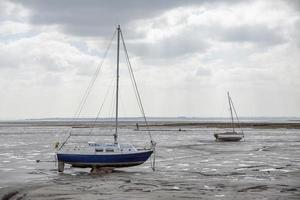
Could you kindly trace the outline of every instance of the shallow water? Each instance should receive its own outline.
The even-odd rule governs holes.
[[[13,198],[21,197],[25,199],[140,199],[249,199],[257,198],[262,199],[300,199],[300,130],[292,129],[245,129],[246,140],[242,142],[224,143],[214,141],[213,134],[218,129],[204,128],[181,128],[186,131],[177,131],[178,127],[171,131],[163,131],[168,127],[161,127],[161,131],[156,131],[152,133],[157,142],[156,163],[156,171],[153,172],[149,161],[143,165],[131,168],[124,168],[108,174],[91,174],[88,169],[76,169],[67,165],[64,173],[58,173],[55,161],[54,146],[55,142],[63,140],[70,129],[66,127],[52,127],[46,126],[32,127],[0,127],[0,194],[4,195],[13,191],[17,191]],[[128,127],[124,127],[120,132],[120,139],[124,141],[130,141],[135,144],[143,145],[147,139],[146,134],[133,131]],[[87,141],[94,138],[76,137],[74,141]],[[111,132],[112,128],[108,127],[97,131],[103,133]],[[75,131],[88,133],[90,129],[76,129]],[[109,141],[113,139],[100,137],[101,141]],[[35,163],[37,159],[48,162]]]

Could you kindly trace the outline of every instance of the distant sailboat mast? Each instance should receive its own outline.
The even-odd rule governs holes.
[[[118,100],[119,94],[119,48],[120,44],[119,46],[120,40],[120,25],[118,25],[117,30],[117,68],[116,77],[117,75],[116,80],[116,109],[115,124],[116,122],[115,126],[114,143],[117,144],[118,142],[118,102],[119,98]]]
[[[233,115],[232,111],[231,100],[229,93],[230,92],[227,92],[229,105],[230,109],[231,118],[232,124],[232,128],[234,133],[235,132],[234,123]]]
[[[244,136],[243,131],[238,117],[236,111],[235,107],[231,98],[229,92],[227,92],[229,106],[230,110],[231,120],[231,125],[232,131],[228,131],[219,133],[215,133],[214,136],[216,139],[216,141],[224,141],[233,142],[240,141]],[[237,124],[235,128],[234,117],[234,113],[238,124]],[[242,131],[240,132],[238,132],[239,131],[238,129],[241,129]],[[236,131],[237,130],[237,132]]]

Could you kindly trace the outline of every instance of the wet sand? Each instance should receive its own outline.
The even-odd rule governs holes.
[[[152,172],[149,161],[143,165],[131,168],[118,169],[111,173],[97,174],[91,174],[88,169],[78,169],[67,166],[64,173],[58,173],[54,162],[47,162],[35,163],[36,158],[46,161],[54,160],[54,150],[53,146],[56,141],[61,141],[69,130],[69,125],[61,126],[55,126],[47,124],[32,125],[0,126],[0,159],[0,199],[256,199],[300,199],[300,130],[293,128],[270,128],[270,126],[259,129],[245,127],[245,142],[214,142],[213,133],[222,130],[223,124],[214,127],[184,124],[162,122],[154,125],[150,128],[157,130],[153,132],[153,136],[157,142],[156,171]],[[121,132],[120,138],[133,143],[142,144],[147,137],[143,131],[132,131],[133,125],[124,123]],[[100,126],[98,131],[106,132],[111,130],[110,125]],[[89,128],[76,128],[77,132],[88,132]],[[185,131],[178,131],[180,128]],[[86,123],[84,127],[89,127]]]

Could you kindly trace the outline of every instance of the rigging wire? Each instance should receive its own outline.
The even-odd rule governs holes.
[[[113,122],[114,118],[115,109],[116,101],[116,96],[114,95],[116,92],[116,82],[114,82],[112,94],[112,100],[110,106],[110,108],[108,114],[109,120]]]
[[[227,92],[229,107],[231,119],[232,131],[235,132],[234,119],[233,113],[232,111],[232,107],[231,103],[232,105],[230,94],[229,96],[229,92]]]
[[[114,82],[115,78],[112,78],[108,88],[105,94],[105,96],[103,101],[101,105],[99,110],[98,111],[97,115],[94,121],[90,130],[89,134],[90,136],[93,131],[95,127],[96,123],[99,118],[100,114],[105,103],[111,88]]]
[[[125,43],[123,36],[122,31],[120,30],[123,47],[126,59],[128,70],[129,68],[129,72],[131,80],[134,90],[135,95],[141,112],[143,116],[145,124],[146,124],[148,134],[150,139],[151,145],[153,149],[153,160],[151,160],[151,167],[153,171],[155,171],[156,153],[156,142],[153,141],[151,133],[149,129],[148,121],[147,121],[141,99],[137,85],[131,65],[129,58],[129,57]]]
[[[123,100],[126,98],[123,98],[121,91],[119,95],[121,96],[119,98],[121,106],[120,106],[122,109],[125,115],[128,113],[130,113],[126,110],[126,106],[124,105],[126,105]]]
[[[148,134],[152,145],[155,145],[155,143],[152,139],[152,136],[150,132],[148,122],[145,115],[144,109],[142,104],[141,99],[137,85],[133,72],[129,58],[127,50],[123,36],[122,31],[120,31],[121,35],[122,42],[125,55],[129,72],[131,79],[132,83],[135,93],[135,95],[137,99],[139,107],[144,119],[144,121],[146,125]]]
[[[111,46],[113,40],[116,34],[116,31],[115,31],[111,39],[107,48],[106,49],[101,62],[99,66],[93,76],[90,82],[88,87],[87,88],[83,97],[75,114],[75,118],[78,118],[80,115],[85,104],[90,93],[97,78],[101,70],[106,57],[109,50]]]
[[[81,113],[89,95],[96,80],[98,76],[101,71],[103,64],[110,48],[114,38],[116,34],[116,30],[115,30],[111,39],[105,51],[100,64],[97,68],[85,92],[82,98],[81,99],[80,104],[79,104],[73,117],[72,120],[71,124],[72,124],[77,120]],[[63,142],[59,149],[60,150],[67,142],[70,138],[72,134],[72,127],[71,130],[70,129],[69,134],[65,141]]]
[[[240,121],[235,108],[232,100],[230,96],[230,101],[232,105],[235,115],[237,119],[238,123],[243,135],[244,135],[242,125],[241,127]]]

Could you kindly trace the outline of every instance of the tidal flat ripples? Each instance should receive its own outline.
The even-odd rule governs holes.
[[[57,173],[55,161],[55,153],[54,144],[58,141],[62,141],[67,135],[69,128],[64,126],[56,127],[47,126],[33,127],[28,126],[24,127],[0,127],[0,196],[10,192],[17,191],[14,197],[26,197],[30,199],[159,199],[252,199],[300,199],[300,129],[246,129],[245,134],[245,141],[234,143],[214,142],[213,133],[217,130],[212,128],[190,128],[180,132],[176,127],[173,131],[164,131],[165,127],[161,127],[161,131],[152,132],[157,143],[156,164],[156,171],[152,171],[149,162],[137,167],[120,169],[108,174],[91,174],[88,169],[76,169],[67,165],[64,173]],[[120,131],[120,140],[137,143],[141,145],[149,141],[145,134],[134,131],[129,127],[123,127]],[[107,127],[97,131],[105,133],[112,130],[112,127]],[[75,131],[89,133],[89,130],[83,128]],[[35,160],[50,161],[36,163]],[[82,140],[75,137],[74,142]],[[106,140],[111,141],[112,137]],[[92,138],[83,138],[87,140]]]

